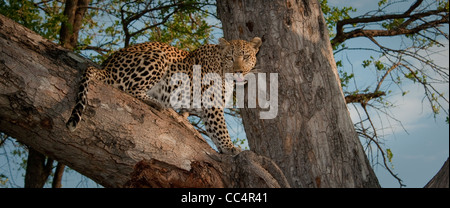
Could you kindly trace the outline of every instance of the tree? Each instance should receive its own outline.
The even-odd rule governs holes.
[[[286,1],[263,1],[258,3],[248,0],[237,4],[230,1],[218,1],[218,15],[222,19],[225,37],[231,39],[247,39],[254,36],[263,37],[263,45],[259,55],[257,71],[267,73],[278,73],[278,81],[283,90],[278,91],[278,114],[276,118],[267,120],[258,119],[260,109],[243,108],[242,113],[243,120],[251,150],[273,159],[280,167],[286,175],[291,185],[295,187],[379,187],[377,179],[368,162],[347,111],[338,76],[325,22],[319,6],[316,1],[304,1],[300,2]],[[265,129],[265,131],[258,131],[253,129]],[[259,14],[272,14],[263,16]]]
[[[372,61],[378,70],[385,72],[372,93],[368,89],[365,93],[351,92],[346,94],[346,103],[358,102],[366,109],[370,100],[384,96],[389,92],[382,92],[380,87],[385,79],[394,69],[410,71],[407,75],[423,85],[428,90],[435,90],[430,84],[414,74],[427,72],[423,69],[415,71],[405,56],[421,60],[441,75],[443,83],[448,83],[448,72],[422,56],[420,50],[410,51],[415,48],[426,49],[437,43],[432,34],[440,34],[448,39],[448,35],[438,28],[443,24],[448,24],[448,2],[426,3],[418,0],[403,13],[398,15],[391,14],[381,15],[377,13],[363,17],[349,18],[348,13],[353,8],[345,8],[328,13],[327,20],[333,20],[335,24],[326,24],[321,17],[319,5],[314,1],[293,2],[289,1],[267,2],[241,1],[237,3],[229,1],[218,1],[218,12],[223,24],[224,33],[227,38],[243,39],[254,36],[262,36],[264,41],[262,50],[259,54],[259,70],[266,73],[279,72],[279,81],[284,88],[279,93],[280,106],[277,118],[272,120],[258,120],[256,115],[259,110],[243,109],[242,116],[251,150],[275,160],[290,181],[291,185],[302,187],[336,187],[338,183],[343,181],[342,175],[346,175],[346,180],[352,177],[352,166],[366,174],[363,178],[369,182],[363,185],[376,185],[376,181],[371,174],[369,166],[366,171],[365,157],[359,155],[359,141],[354,138],[353,131],[346,117],[346,109],[342,104],[339,83],[331,83],[339,80],[331,48],[340,51],[347,49],[342,42],[350,38],[364,36],[377,43],[375,36],[402,35],[414,40],[413,47],[400,50],[389,50],[379,44],[381,55],[389,60],[395,56],[398,62],[390,67],[384,66],[380,60]],[[328,45],[328,35],[326,25],[330,27],[336,26],[336,33],[332,35],[332,44]],[[360,135],[368,135],[369,130],[363,126],[356,126]],[[376,143],[377,133],[372,123],[374,135],[365,137]],[[374,30],[369,23],[378,23],[383,29]],[[436,106],[437,97],[431,98],[432,92],[426,96]],[[344,82],[352,77],[343,75],[339,78]],[[448,103],[445,97],[439,92],[439,98]],[[320,1],[327,12],[326,1]],[[387,1],[380,1],[379,6],[385,5]],[[422,41],[416,45],[420,36]],[[255,129],[266,129],[259,132]],[[388,156],[382,155],[385,161]],[[433,95],[437,96],[437,92],[433,91]],[[353,185],[359,183],[346,182]],[[271,50],[264,50],[265,46]],[[344,30],[344,25],[349,26]],[[295,168],[305,168],[300,170]]]
[[[248,151],[234,157],[219,154],[211,148],[185,118],[170,110],[162,112],[153,109],[119,90],[101,83],[96,83],[90,91],[93,95],[86,110],[86,124],[82,130],[71,133],[64,125],[73,102],[77,82],[75,76],[88,64],[93,63],[43,38],[0,14],[0,44],[2,48],[0,55],[0,131],[14,137],[35,150],[67,165],[106,187],[290,187],[280,169],[268,158],[260,156]]]
[[[208,40],[210,28],[202,18],[208,13],[201,9],[208,5],[208,1],[191,1],[187,2],[171,1],[156,2],[150,1],[98,1],[92,2],[85,0],[69,0],[64,2],[54,1],[0,1],[1,12],[45,37],[59,43],[66,48],[80,52],[91,50],[98,52],[99,56],[87,54],[97,60],[103,60],[112,50],[111,46],[123,40],[115,37],[120,30],[114,30],[119,26],[124,29],[125,37],[125,46],[135,42],[143,36],[150,35],[152,40],[156,41],[171,42],[185,49],[194,48]],[[25,163],[30,174],[26,174],[25,187],[42,187],[53,170],[53,160],[27,146],[30,150]],[[92,18],[106,15],[118,19],[103,30],[115,41],[110,43],[108,38],[98,44],[101,46],[92,46],[91,43],[98,31],[98,26],[103,26],[92,20]],[[52,187],[59,187],[64,168],[63,163],[58,163],[54,173]],[[132,32],[137,26],[145,25],[141,29]],[[182,37],[189,33],[192,37]],[[81,37],[78,38],[82,27]]]
[[[351,170],[352,171],[358,172],[358,174],[354,174],[354,177],[353,177],[347,181],[343,181],[339,183],[337,183],[327,178],[318,178],[316,177],[313,179],[316,185],[324,187],[329,186],[337,186],[335,187],[344,186],[377,186],[377,182],[375,177],[374,176],[373,172],[372,172],[363,152],[361,146],[356,146],[356,148],[352,151],[348,151],[353,154],[352,157],[357,157],[355,158],[361,157],[360,159],[361,161],[354,160],[355,163],[351,164],[351,167],[356,166],[362,167],[362,171],[366,174],[369,174],[367,175],[361,176],[361,170],[356,170],[356,168],[352,169],[349,169],[349,172],[345,172],[345,174],[352,174]],[[33,110],[32,109],[46,109],[49,107],[41,107],[35,106],[37,107],[32,107],[32,108],[29,113],[31,117],[37,117],[37,122],[41,127],[43,126],[48,128],[52,130],[56,133],[59,133],[59,135],[56,135],[56,138],[68,138],[64,134],[60,134],[63,132],[67,132],[68,131],[64,129],[56,130],[59,128],[63,128],[64,125],[58,125],[58,122],[63,122],[64,120],[62,117],[63,112],[56,112],[48,114],[43,116]],[[81,172],[85,174],[90,175],[85,171],[90,170],[94,170],[93,166],[90,167],[86,166],[85,161],[84,160],[76,162],[76,160],[70,160],[72,161],[67,160],[68,156],[67,154],[65,158],[64,157],[64,156],[57,154],[58,150],[56,149],[60,149],[59,151],[60,153],[62,149],[65,154],[72,152],[68,149],[73,149],[75,146],[75,149],[83,149],[83,151],[87,151],[89,152],[86,153],[80,153],[87,157],[90,157],[87,155],[96,153],[100,151],[101,152],[100,150],[93,151],[93,150],[89,151],[87,147],[82,147],[82,145],[76,145],[76,143],[71,143],[72,148],[66,147],[68,148],[56,148],[51,150],[45,147],[45,151],[49,151],[48,152],[47,154],[52,156],[58,159],[59,160],[63,161],[67,164],[71,164],[68,166],[75,166],[79,163],[81,163],[85,165],[83,168],[74,168]],[[101,138],[111,138],[111,133],[114,132],[113,129],[120,129],[118,126],[114,127],[114,126],[110,124],[111,125],[106,125],[105,128],[107,128],[104,133],[107,135],[99,135],[94,137],[94,138],[98,138],[103,145],[99,145],[103,148],[110,146],[118,147],[130,151],[129,145],[130,139],[122,138],[121,142],[116,145],[111,145],[115,143],[114,142],[108,141],[102,141],[103,139]],[[8,118],[8,115],[2,115],[6,119],[2,119],[2,121],[13,121],[15,122],[4,123],[3,122],[1,126],[6,129],[2,129],[2,131],[6,131],[8,134],[13,136],[17,138],[33,138],[26,136],[22,135],[21,136],[19,131],[17,130],[14,131],[11,125],[11,123],[22,123],[22,124],[26,123],[23,119],[30,116],[17,116],[17,113],[15,119]],[[123,184],[123,179],[121,180],[115,177],[110,177],[108,178],[113,178],[117,180],[114,180],[116,184],[107,183],[106,184],[105,179],[108,175],[106,171],[109,168],[105,168],[105,164],[109,164],[104,160],[99,160],[104,164],[103,167],[102,171],[100,171],[104,173],[99,175],[101,176],[93,176],[91,177],[95,179],[103,184],[110,186],[117,186],[117,182],[119,184]],[[335,93],[342,96],[336,96],[337,100],[343,101],[341,103],[341,107],[342,105],[344,110],[345,109],[345,104],[343,100],[342,94],[338,87],[339,87],[337,76],[330,71],[327,76],[332,76],[327,78],[337,79],[335,81],[336,86],[334,86],[335,88]],[[39,142],[39,146],[34,142],[30,141],[26,141],[24,140],[23,142],[27,143],[32,146],[35,145],[41,152],[44,151],[44,145],[45,146],[43,141]],[[349,119],[348,119],[348,115],[346,115],[348,120],[347,121],[347,125],[343,126],[345,131],[351,131],[349,132],[350,134],[353,129],[353,128]],[[340,133],[343,135],[338,138],[335,137],[335,139],[357,139],[356,135],[353,130],[353,136],[345,137],[345,133]],[[97,129],[101,129],[104,127],[101,127],[100,123],[95,123],[95,124],[91,126]],[[118,160],[119,159],[113,157],[112,159],[115,163],[122,164],[124,163]],[[185,154],[189,151],[184,150],[180,150],[178,151],[174,151],[180,154]],[[99,112],[94,115],[111,115],[110,113],[104,112],[103,113]],[[289,182],[293,184],[298,184],[292,182],[293,175],[288,175],[288,177],[290,181]],[[316,14],[316,19],[317,21],[317,17],[321,17],[320,12],[320,10],[317,10],[315,16]],[[24,100],[26,100],[30,99],[31,100],[35,100],[37,97],[39,101],[39,96],[34,98],[30,97]],[[84,133],[92,134],[94,131],[93,132],[91,128],[92,133],[84,132],[80,132],[78,136],[80,136]],[[338,144],[334,143],[334,145],[339,145],[336,147],[342,148],[346,147],[344,145],[344,147]],[[90,160],[91,164],[95,164],[99,165],[100,164],[95,163],[95,160]],[[101,96],[93,94],[95,95],[92,96],[98,98],[96,99],[101,99]],[[339,126],[336,122],[332,125],[335,125],[335,128],[339,128]],[[220,171],[221,175],[222,174],[232,171]],[[10,65],[8,64],[10,60],[6,60],[5,62],[6,66]],[[281,180],[276,180],[278,184],[283,184]],[[5,32],[11,31],[11,29],[3,29],[3,31],[7,31]],[[2,112],[7,112],[7,114],[11,112],[11,110],[6,110]],[[64,89],[63,85],[56,88]],[[26,105],[30,107],[31,108],[30,104],[20,104],[22,105]],[[52,49],[47,48],[46,51],[52,51]],[[172,162],[168,164],[177,164],[173,161],[170,161]],[[278,177],[274,177],[276,178],[280,178],[280,175],[275,173]],[[67,108],[62,107],[64,108],[59,108],[60,110],[67,109]],[[345,117],[343,117],[343,123],[345,124]],[[144,115],[150,114],[150,112],[146,112],[148,113],[144,113]],[[129,123],[131,122],[127,122],[121,121],[121,123]],[[119,168],[124,170],[128,170],[126,168]],[[90,149],[94,149],[93,146],[90,146]],[[180,157],[174,157],[177,158],[179,163],[179,161]],[[33,63],[33,61],[28,61],[29,63]],[[57,141],[53,141],[49,143],[54,143]],[[335,167],[338,169],[341,167],[337,166]],[[325,31],[322,35],[326,35]],[[40,75],[41,77],[45,77],[44,75]],[[22,85],[19,89],[23,89]],[[137,150],[138,148],[134,147],[136,148],[131,148]],[[160,151],[158,152],[162,153],[165,151]],[[99,158],[98,154],[95,158]],[[15,55],[16,58],[20,55]],[[8,72],[12,73],[11,69]],[[15,93],[7,93],[10,94],[17,94]],[[324,96],[323,98],[319,98],[322,99],[326,99]],[[61,101],[56,102],[61,104]],[[127,105],[131,105],[132,104],[126,103]],[[130,108],[135,110],[135,107]],[[284,115],[279,115],[280,118]],[[41,52],[41,54],[46,54],[43,52]],[[36,103],[34,103],[34,105],[39,105]],[[10,128],[5,128],[5,126],[7,126]],[[22,132],[24,128],[22,126],[22,130],[21,132]],[[95,177],[104,177],[102,178],[97,178]],[[361,178],[366,177],[365,180]],[[45,96],[47,97],[51,97],[50,94],[49,96]],[[346,130],[344,127],[345,127],[348,126]],[[25,93],[26,96],[29,93]],[[122,117],[122,115],[120,116],[116,116],[118,117]],[[33,122],[31,122],[31,125],[33,125]],[[138,139],[135,136],[134,139]],[[344,154],[344,151],[342,151],[342,154]],[[272,170],[268,173],[273,172]],[[63,76],[62,74],[58,76]],[[34,75],[34,76],[39,77],[39,76]],[[51,116],[49,116],[53,114],[55,115]],[[59,117],[61,119],[56,119]],[[364,171],[364,168],[368,168],[366,169]],[[13,99],[8,99],[11,100],[15,100]],[[2,25],[6,25],[8,24],[4,24]],[[9,36],[12,34],[8,34]],[[333,63],[335,62],[331,62],[329,63]],[[4,91],[8,91],[10,90],[6,90]],[[132,144],[135,142],[131,142]],[[334,171],[333,169],[330,171]],[[13,84],[10,85],[14,86]],[[98,111],[99,109],[95,110]],[[129,135],[129,132],[128,134],[125,135]],[[253,170],[254,168],[250,169]],[[103,123],[106,124],[106,122]],[[49,138],[51,138],[50,135]],[[258,152],[258,150],[255,151]],[[326,25],[321,25],[324,26]],[[323,30],[325,29],[324,27]],[[34,37],[37,38],[39,37]],[[3,44],[6,45],[8,44]],[[17,47],[12,47],[15,48]],[[56,82],[51,82],[54,83]],[[22,99],[17,99],[20,100]],[[69,100],[71,99],[66,99]],[[145,123],[145,118],[144,121]],[[140,128],[142,127],[141,125]],[[93,142],[96,143],[98,142]],[[282,169],[284,168],[283,166]],[[123,173],[122,176],[123,178]]]
[[[448,115],[445,106],[449,99],[433,87],[433,82],[448,83],[448,69],[442,67],[433,63],[429,56],[423,56],[424,52],[435,53],[430,50],[435,45],[439,46],[440,37],[448,39],[448,32],[441,29],[442,25],[448,24],[448,1],[417,1],[413,2],[380,0],[379,9],[358,17],[351,17],[352,8],[345,7],[339,8],[331,7],[323,0],[320,4],[330,33],[334,54],[340,54],[350,50],[378,51],[379,56],[374,55],[363,62],[363,66],[374,71],[378,76],[374,78],[378,86],[366,87],[357,85],[356,89],[349,88],[349,81],[356,82],[357,78],[346,68],[343,60],[337,60],[337,68],[346,102],[350,105],[360,105],[363,111],[360,122],[356,122],[354,126],[359,136],[367,139],[367,147],[374,143],[382,155],[385,166],[389,169],[385,161],[393,159],[389,150],[384,150],[378,139],[381,135],[375,125],[367,108],[373,108],[389,116],[387,108],[391,106],[386,96],[391,93],[389,79],[398,86],[402,88],[404,80],[411,80],[424,87],[426,99],[435,113],[442,112]],[[202,18],[209,13],[207,9],[215,2],[203,1],[186,1],[182,2],[172,1],[95,1],[89,4],[84,25],[75,51],[94,58],[98,61],[103,59],[113,48],[148,40],[168,42],[186,48],[196,48],[195,44],[201,44],[201,34],[195,38],[193,43],[183,44],[183,34],[193,30],[204,28]],[[0,7],[2,12],[51,40],[57,41],[59,37],[57,32],[61,22],[68,22],[63,16],[57,14],[62,12],[60,1],[44,1],[40,2],[14,1],[5,4],[1,0]],[[289,142],[298,142],[297,138],[312,134],[307,125],[311,118],[325,125],[329,123],[337,129],[350,129],[343,124],[335,124],[332,117],[323,123],[315,115],[320,111],[315,108],[300,108],[302,117],[291,116],[288,121],[307,119],[300,126],[306,132],[294,131],[285,134],[287,139],[283,140],[285,146],[290,146]],[[243,16],[236,22],[236,17],[227,18],[223,26],[237,30],[225,32],[228,37],[244,37],[248,38],[256,32],[264,34],[274,32],[273,28],[284,28],[273,25],[266,31],[257,31],[261,26],[252,21],[243,21],[249,17]],[[298,95],[300,100],[309,100],[310,105],[321,104],[315,99],[323,100],[323,91],[317,90],[317,70],[303,72],[299,78],[307,78],[300,88],[302,92],[299,94],[294,90],[282,93]],[[281,18],[286,19],[280,26],[293,25],[292,21],[301,18],[307,19],[317,9],[314,2],[295,3],[287,1],[291,8],[277,7],[289,12]],[[305,164],[310,165],[306,158],[328,158],[322,154],[316,157],[317,151],[313,147],[323,141],[311,139],[312,143],[307,139],[300,152]],[[257,143],[256,136],[266,133],[258,133],[259,123],[248,125],[252,110],[244,109],[242,113],[247,135],[253,135],[252,143]],[[314,176],[315,172],[301,179],[298,184],[309,186],[327,186],[333,181]],[[376,46],[372,48],[348,48],[345,41],[357,37],[364,37]],[[395,48],[386,45],[376,37],[384,34],[401,37],[404,48]],[[318,60],[301,60],[301,53],[310,53],[310,46],[298,51],[298,60],[294,68],[308,68]],[[252,12],[260,8],[247,1],[239,1],[234,3]],[[283,155],[269,149],[277,147],[276,140],[265,147],[260,148],[278,156]],[[405,4],[403,12],[390,11],[389,6]],[[272,51],[267,56],[271,59],[285,57],[285,50],[280,55]],[[337,130],[336,145],[341,150],[348,146],[337,144],[342,134]],[[320,37],[324,38],[323,31],[309,24],[304,27],[316,31],[321,31]],[[262,63],[264,67],[274,64],[279,68],[284,65],[274,61],[270,63]],[[99,21],[107,16],[112,24],[106,24]],[[413,64],[412,58],[422,63],[421,68]],[[345,134],[345,141],[352,141],[350,134]],[[229,3],[228,7],[224,10],[230,12],[234,4]],[[308,54],[304,57],[323,58],[319,56]],[[271,8],[284,4],[272,2]],[[295,72],[287,75],[291,78],[297,77]],[[9,12],[11,7],[21,12]],[[95,38],[97,34],[102,34],[103,39]],[[310,171],[309,167],[302,167],[304,171]],[[324,68],[334,68],[331,63]],[[297,84],[297,79],[287,84]],[[253,149],[260,144],[250,144]],[[324,73],[318,77],[330,77]],[[295,168],[289,172],[301,172]],[[351,147],[358,146],[354,141]],[[90,50],[98,53],[98,55],[92,54]],[[267,137],[261,141],[267,143]],[[197,16],[194,11],[201,11]],[[429,73],[430,69],[437,74]],[[294,147],[291,148],[297,150],[300,146]],[[300,9],[294,10],[292,5]],[[283,82],[288,78],[284,75]],[[145,27],[149,30],[140,30]],[[262,17],[268,16],[261,13]],[[295,111],[296,107],[289,110]],[[44,11],[44,15],[38,11]],[[319,24],[325,24],[319,20]],[[315,46],[315,50],[321,46]],[[295,163],[294,158],[290,162]],[[157,22],[162,20],[167,22]],[[287,38],[284,43],[288,43]]]
[[[82,27],[83,22],[85,13],[89,4],[90,0],[67,0],[65,3],[64,13],[65,21],[62,22],[60,32],[60,44],[64,47],[71,50],[78,46],[78,38],[79,32]]]

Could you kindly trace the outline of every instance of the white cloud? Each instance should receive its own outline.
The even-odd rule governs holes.
[[[399,89],[393,85],[383,90],[387,91],[388,89],[394,91],[394,92],[386,97],[387,100],[395,105],[395,107],[389,108],[389,114],[394,118],[402,122],[403,126],[406,130],[411,130],[417,128],[426,128],[433,124],[433,113],[429,101],[425,98],[425,94],[422,84],[409,82],[405,80],[401,87],[404,90],[408,92],[404,97]],[[440,41],[446,47],[432,47],[426,55],[425,52],[421,53],[422,56],[426,56],[439,66],[446,68],[446,73],[449,73],[449,40]],[[382,114],[377,114],[375,110],[369,110],[372,119],[378,129],[384,129],[387,134],[392,134],[404,131],[401,125],[393,119],[390,119],[389,117]],[[449,101],[449,83],[432,85],[439,93],[444,93],[445,98]],[[357,110],[352,105],[348,105],[349,107],[351,117],[354,122],[358,122],[360,119]],[[431,69],[427,69],[427,75],[443,80]],[[442,108],[448,111],[450,105],[441,99]],[[421,63],[416,60],[407,60],[412,64],[416,65],[420,68]],[[358,105],[357,108],[364,119],[365,117],[364,112]],[[445,119],[444,113],[440,113],[436,119]]]
[[[424,91],[422,86],[412,84],[409,86],[405,86],[405,89],[409,89],[409,93],[404,96],[399,93],[395,95],[388,97],[388,100],[395,105],[387,109],[389,116],[369,107],[368,106],[368,111],[371,117],[371,119],[378,131],[384,135],[390,135],[404,132],[404,130],[408,131],[420,129],[426,129],[433,125],[433,113],[429,104],[428,100],[424,99]],[[353,122],[360,122],[358,111],[362,118],[366,118],[365,113],[359,105],[356,105],[356,109],[353,105],[348,105],[351,117]],[[447,95],[447,100],[449,92],[448,86],[441,85],[436,87],[436,88]],[[442,112],[437,119],[443,119],[444,116]],[[449,108],[448,104],[443,107]]]

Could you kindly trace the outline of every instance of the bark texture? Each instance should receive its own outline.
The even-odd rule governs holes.
[[[447,159],[443,166],[440,170],[425,186],[425,188],[449,188],[449,159]]]
[[[209,146],[195,129],[182,117],[170,110],[157,111],[119,90],[98,82],[93,81],[88,98],[88,104],[80,128],[72,133],[66,129],[65,124],[75,103],[75,95],[80,74],[91,62],[43,38],[0,14],[0,130],[47,156],[63,163],[106,187],[289,187],[287,180],[279,168],[269,159],[246,150],[235,157],[220,155]]]
[[[275,119],[265,120],[259,119],[259,112],[267,110],[243,108],[241,112],[251,151],[271,158],[283,171],[292,187],[379,187],[379,183],[368,161],[355,131],[347,109],[341,88],[326,25],[319,4],[316,0],[217,0],[218,15],[222,21],[225,38],[230,39],[244,39],[249,40],[254,37],[261,37],[263,41],[258,57],[257,71],[267,73],[278,73],[279,90],[278,95],[278,115]]]
[[[64,47],[68,49],[73,50],[77,46],[78,42],[78,34],[82,24],[83,17],[89,3],[89,0],[67,0],[65,3],[65,7],[64,14],[67,19],[61,23],[60,38],[60,44]],[[47,158],[43,155],[29,147],[28,161],[34,161],[33,163],[28,162],[27,165],[25,181],[25,187],[42,188],[45,184],[45,183],[53,168],[53,160],[50,160],[51,163],[47,162],[47,165],[45,165],[47,171],[43,171],[42,165],[35,165],[38,164],[45,164]],[[64,165],[60,163],[57,163],[53,179],[52,186],[54,188],[61,188],[61,181],[64,170]],[[35,174],[39,172],[42,174]]]

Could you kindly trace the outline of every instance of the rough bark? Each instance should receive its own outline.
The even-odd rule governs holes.
[[[341,88],[326,25],[319,4],[316,0],[304,0],[300,1],[288,0],[217,0],[218,14],[222,22],[225,38],[230,39],[250,39],[257,36],[264,40],[258,56],[257,71],[267,73],[278,73],[279,90],[278,95],[278,114],[276,118],[267,120],[259,119],[259,112],[267,110],[243,108],[241,112],[250,148],[254,152],[271,158],[283,171],[292,187],[379,187],[379,183],[368,161],[351,121]]]
[[[449,188],[449,159],[447,159],[443,166],[440,170],[425,186],[425,188]]]
[[[98,82],[93,81],[88,98],[88,104],[80,128],[72,133],[66,129],[65,123],[75,102],[75,94],[80,74],[91,62],[43,38],[0,14],[0,130],[47,156],[63,163],[106,187],[285,187],[289,186],[281,170],[268,158],[246,151],[234,157],[220,155],[210,147],[196,130],[182,117],[170,110],[157,111],[119,90]]]

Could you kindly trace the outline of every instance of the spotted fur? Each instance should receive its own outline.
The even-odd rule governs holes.
[[[192,82],[194,65],[200,65],[202,78],[211,72],[219,74],[223,77],[224,73],[248,73],[256,65],[256,55],[262,42],[260,38],[256,37],[252,41],[236,40],[227,41],[221,37],[218,45],[207,44],[190,53],[163,43],[151,42],[139,44],[119,50],[109,57],[102,65],[102,70],[94,67],[88,67],[82,78],[76,100],[76,104],[66,125],[71,131],[75,131],[81,119],[82,113],[86,106],[89,82],[93,79],[99,80],[122,90],[154,107],[161,108],[170,107],[170,94],[180,86],[170,84],[170,79],[180,72],[188,75]],[[220,99],[216,99],[215,107],[206,108],[207,107],[182,109],[182,111],[198,115],[204,121],[207,133],[222,154],[236,154],[240,151],[232,143],[225,123],[223,107],[216,107],[223,103],[224,96]],[[209,86],[201,86],[202,94],[213,85]],[[213,87],[213,91],[224,91],[224,83],[218,90]],[[181,89],[191,92],[192,99],[192,84],[190,89]]]

